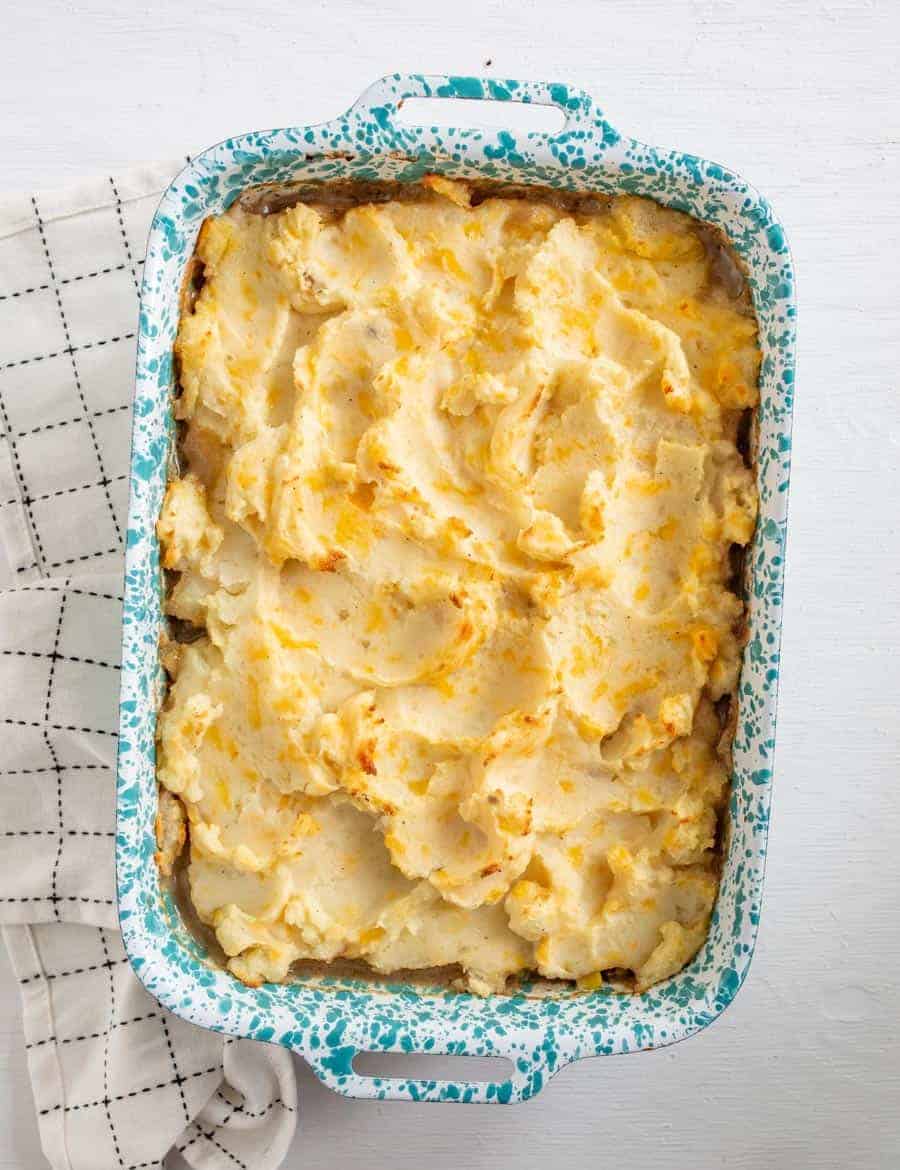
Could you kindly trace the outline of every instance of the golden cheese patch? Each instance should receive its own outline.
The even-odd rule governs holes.
[[[235,975],[249,983],[285,979],[296,960],[360,959],[378,971],[456,966],[466,987],[498,992],[520,971],[599,987],[605,970],[631,969],[639,989],[678,970],[703,942],[716,892],[716,829],[727,786],[717,705],[738,683],[742,605],[731,589],[731,549],[752,537],[756,487],[736,442],[743,412],[755,405],[759,357],[750,307],[716,282],[713,249],[695,222],[640,198],[620,197],[587,215],[542,198],[476,198],[466,185],[432,178],[412,197],[336,210],[323,201],[262,216],[237,206],[205,224],[197,247],[205,279],[177,339],[186,473],[169,484],[159,523],[164,565],[178,574],[166,606],[200,632],[168,657],[173,679],[159,722],[159,781],[187,813],[190,894],[200,918],[214,929]],[[161,850],[168,868],[180,839],[178,817],[167,815]]]

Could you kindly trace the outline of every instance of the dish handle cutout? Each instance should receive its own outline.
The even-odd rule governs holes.
[[[443,1052],[433,1049],[426,1053],[396,1049],[375,1051],[340,1045],[332,1048],[304,1049],[300,1053],[323,1083],[333,1090],[351,1098],[503,1104],[527,1100],[538,1092],[548,1080],[568,1062],[566,1058],[558,1059],[542,1046],[527,1054],[475,1055]]]
[[[540,142],[563,145],[569,140],[577,140],[589,135],[593,145],[612,146],[621,138],[588,94],[581,90],[561,83],[489,79],[460,76],[395,74],[380,79],[370,86],[351,107],[347,117],[378,127],[380,132],[401,142],[415,138],[417,125],[436,130],[439,125],[451,139],[464,139],[469,134],[485,134],[485,122],[479,122],[479,113],[494,127],[499,118],[490,110],[490,103],[516,104],[517,109],[514,120],[526,127],[522,130],[504,124],[495,130],[501,147],[514,152],[516,140],[534,144]]]

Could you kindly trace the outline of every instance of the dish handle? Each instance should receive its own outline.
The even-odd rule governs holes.
[[[406,1100],[421,1102],[448,1102],[490,1104],[504,1104],[524,1101],[536,1095],[553,1076],[569,1063],[571,1058],[558,1052],[544,1042],[538,1044],[527,1056],[499,1051],[490,1055],[511,1068],[509,1075],[504,1080],[457,1080],[366,1074],[357,1071],[354,1066],[357,1057],[364,1053],[376,1055],[374,1050],[340,1043],[315,1050],[305,1046],[297,1050],[323,1084],[344,1096],[361,1099]],[[473,1054],[436,1046],[428,1049],[427,1054],[397,1045],[377,1050],[377,1054],[394,1053],[409,1057],[422,1056],[469,1057]]]
[[[564,142],[589,136],[592,148],[607,148],[616,144],[621,136],[610,124],[601,110],[586,92],[562,83],[490,79],[467,76],[408,74],[393,74],[379,79],[367,88],[350,109],[346,115],[397,139],[416,134],[414,126],[397,122],[396,115],[405,100],[412,98],[436,98],[466,101],[497,101],[557,107],[565,116],[564,126],[557,132],[531,131],[523,136],[530,141]],[[458,135],[466,131],[447,127],[448,134]]]

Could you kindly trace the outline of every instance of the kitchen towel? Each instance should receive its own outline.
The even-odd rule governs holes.
[[[0,717],[3,729],[0,763],[0,922],[21,990],[25,1039],[42,1146],[53,1170],[132,1170],[182,1164],[204,1170],[268,1170],[279,1165],[291,1141],[296,1122],[296,1087],[291,1055],[278,1047],[227,1039],[174,1018],[144,991],[129,966],[117,928],[114,863],[115,767],[122,587],[137,303],[144,243],[159,196],[179,164],[173,163],[83,184],[62,193],[0,199]]]

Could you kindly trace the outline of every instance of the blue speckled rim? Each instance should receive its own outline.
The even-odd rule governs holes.
[[[562,1066],[584,1057],[647,1049],[679,1041],[711,1023],[733,999],[748,971],[758,926],[772,780],[794,372],[795,316],[792,263],[782,228],[766,201],[728,169],[689,155],[654,149],[618,134],[586,94],[561,84],[395,74],[374,84],[344,116],[323,125],[244,135],[213,147],[189,163],[166,191],[152,225],[142,288],[127,545],[118,782],[117,870],[120,921],[132,966],[149,991],[173,1013],[219,1032],[282,1044],[304,1055],[324,1084],[349,1096],[506,1103],[532,1097]],[[181,281],[203,218],[227,209],[244,187],[262,182],[343,177],[411,181],[432,171],[581,190],[643,194],[722,228],[747,266],[759,321],[763,354],[758,459],[760,518],[749,561],[749,635],[741,680],[727,859],[708,941],[686,970],[637,997],[603,991],[545,999],[478,996],[410,986],[378,986],[350,978],[310,978],[251,990],[206,960],[202,947],[184,928],[153,864],[156,803],[154,731],[162,680],[157,651],[161,621],[159,560],[155,529],[172,439],[173,346]],[[556,135],[399,126],[394,115],[404,98],[433,96],[557,105],[566,113],[565,128]],[[507,1081],[470,1083],[364,1077],[354,1072],[351,1059],[360,1050],[507,1056],[515,1070]]]

